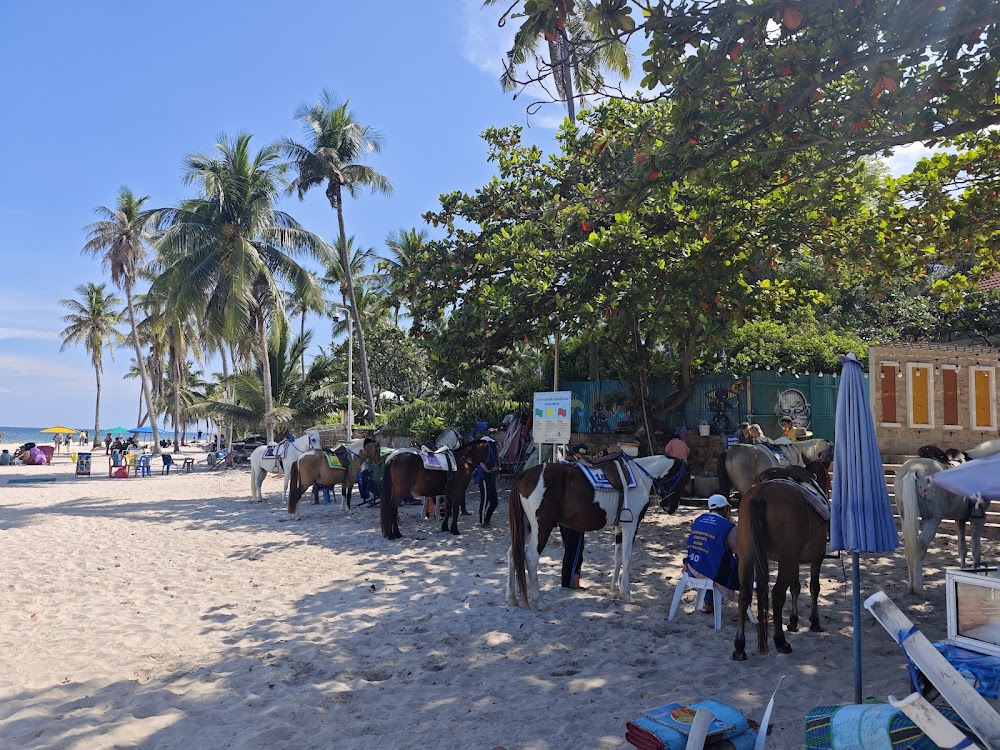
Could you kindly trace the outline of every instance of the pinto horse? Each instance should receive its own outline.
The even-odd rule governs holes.
[[[284,440],[276,446],[259,446],[250,454],[251,472],[251,503],[263,500],[261,488],[264,479],[269,472],[273,474],[283,474],[284,480],[282,493],[283,497],[288,494],[289,476],[290,468],[301,455],[308,451],[321,449],[321,440],[318,432],[312,430],[293,440]],[[269,448],[275,448],[276,453],[283,447],[284,455],[280,457],[274,456],[264,456]]]
[[[966,523],[971,520],[973,533],[972,544],[973,566],[979,568],[981,559],[981,539],[985,524],[985,515],[990,503],[980,497],[968,498],[952,494],[931,481],[932,476],[967,457],[972,460],[1000,452],[1000,440],[990,440],[964,453],[951,449],[945,452],[933,446],[924,446],[918,451],[919,457],[906,461],[896,472],[894,482],[895,501],[901,518],[905,552],[908,570],[908,590],[919,596],[923,595],[923,561],[943,519],[954,519],[957,525],[961,568],[965,568],[967,556]]]
[[[779,461],[769,448],[753,445],[738,444],[720,454],[717,464],[717,471],[722,495],[728,497],[733,487],[742,495],[754,484],[762,471],[769,468],[779,466]],[[833,459],[833,443],[824,439],[807,440],[774,445],[785,455],[790,465],[805,466],[811,461],[820,461],[828,467]]]
[[[365,438],[360,453],[356,453],[347,445],[343,445],[332,451],[344,468],[331,468],[326,451],[312,451],[304,454],[290,467],[289,480],[288,513],[294,515],[296,520],[300,519],[298,504],[307,487],[317,484],[330,487],[336,484],[341,484],[342,510],[349,510],[351,506],[351,497],[354,483],[362,470],[365,459],[377,463],[380,457],[380,444],[371,438]]]
[[[823,632],[818,613],[818,598],[820,590],[820,570],[827,546],[829,522],[810,506],[803,486],[781,480],[766,480],[752,486],[742,498],[737,529],[737,555],[739,566],[739,622],[732,659],[746,661],[745,642],[745,626],[755,578],[757,586],[757,628],[758,650],[761,655],[767,654],[768,621],[773,597],[774,644],[779,653],[792,653],[782,628],[782,615],[787,591],[791,590],[792,608],[787,629],[794,633],[798,628],[798,599],[801,588],[798,571],[801,563],[810,563],[810,589],[811,600],[810,631]],[[827,469],[821,462],[813,461],[804,468],[793,467],[789,472],[798,481],[811,476],[818,487],[828,492],[829,485]],[[779,565],[773,591],[769,591],[769,559],[776,559]]]
[[[428,497],[447,496],[446,512],[443,517],[442,529],[458,536],[458,519],[462,500],[476,467],[481,463],[485,463],[489,469],[498,466],[498,453],[496,442],[490,438],[480,438],[457,448],[452,453],[455,459],[456,467],[454,471],[434,470],[426,469],[419,451],[411,448],[400,449],[386,457],[380,497],[380,523],[383,536],[388,539],[396,539],[401,537],[398,520],[398,508],[404,498],[412,492]]]
[[[629,460],[637,486],[627,491],[619,509],[620,495],[617,490],[596,490],[580,468],[572,464],[554,463],[538,465],[523,472],[516,480],[511,490],[509,504],[511,543],[508,553],[507,601],[512,606],[519,606],[518,589],[527,608],[542,607],[537,571],[539,557],[554,526],[560,524],[577,531],[593,531],[612,525],[616,531],[612,591],[626,602],[631,602],[629,583],[631,554],[637,529],[650,502],[650,493],[661,479],[667,480],[682,469],[683,463],[660,455]]]

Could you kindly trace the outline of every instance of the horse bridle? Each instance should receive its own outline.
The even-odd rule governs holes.
[[[667,477],[659,478],[654,477],[640,464],[633,457],[623,454],[627,461],[633,464],[644,474],[648,477],[651,483],[651,490],[655,489],[657,496],[661,498],[667,497],[672,491],[665,486]]]

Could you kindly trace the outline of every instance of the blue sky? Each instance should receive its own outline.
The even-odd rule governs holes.
[[[60,0],[53,3],[9,3],[4,9],[5,41],[0,53],[5,76],[5,103],[0,135],[7,147],[5,178],[0,189],[0,425],[42,426],[59,422],[82,428],[93,424],[94,373],[82,347],[59,354],[60,298],[73,297],[76,284],[107,280],[98,262],[80,254],[95,205],[112,205],[121,184],[150,197],[149,206],[171,206],[191,193],[180,183],[182,158],[190,152],[210,153],[219,133],[252,132],[258,147],[283,136],[299,137],[300,130],[292,115],[298,104],[315,100],[324,87],[349,100],[359,119],[382,130],[387,148],[370,162],[395,183],[393,197],[367,196],[346,205],[347,231],[380,252],[389,231],[421,225],[420,214],[434,207],[439,193],[478,187],[492,175],[479,134],[488,127],[512,123],[528,125],[527,136],[548,150],[562,111],[553,104],[528,120],[524,102],[502,92],[497,81],[513,29],[496,27],[498,8],[481,9],[481,0],[393,1],[362,3],[296,0],[276,5],[255,0],[239,3],[178,0],[168,3],[104,2],[78,3]],[[101,424],[131,426],[137,417],[138,383],[122,379],[131,355],[122,349],[105,366]],[[308,228],[332,240],[337,223],[322,193],[300,202],[290,198],[281,205]],[[920,146],[892,160],[895,173],[913,162]]]

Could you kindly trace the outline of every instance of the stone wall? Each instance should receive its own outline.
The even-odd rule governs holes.
[[[996,388],[1000,349],[921,343],[896,343],[872,348],[869,355],[870,396],[879,447],[883,455],[914,455],[919,447],[929,445],[967,450],[983,442],[997,437],[997,415],[1000,411],[1000,389]],[[984,368],[992,390],[992,425],[988,430],[972,425],[972,388],[969,368]],[[912,402],[911,385],[913,366],[926,365],[930,396],[930,424],[923,426],[912,425]],[[945,425],[945,389],[942,369],[956,371],[957,424]],[[884,414],[883,395],[887,394],[885,382],[895,371],[895,420]]]

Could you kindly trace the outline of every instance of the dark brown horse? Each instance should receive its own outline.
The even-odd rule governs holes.
[[[481,438],[454,449],[453,454],[457,465],[454,471],[430,470],[425,468],[419,451],[412,449],[403,449],[387,457],[381,488],[380,505],[380,522],[383,536],[388,539],[396,539],[401,537],[398,520],[398,506],[411,492],[428,497],[447,496],[447,505],[443,518],[442,529],[458,536],[458,518],[462,500],[476,467],[483,462],[490,468],[497,467],[498,451],[496,442],[489,438]]]
[[[810,630],[822,633],[818,612],[818,598],[820,590],[820,569],[826,550],[830,520],[825,520],[809,505],[804,488],[778,479],[754,484],[742,498],[737,529],[737,555],[739,562],[739,622],[732,659],[746,661],[745,642],[746,613],[751,601],[753,585],[756,577],[758,614],[757,633],[759,654],[768,654],[767,642],[769,610],[773,610],[774,644],[779,653],[792,652],[782,628],[782,613],[788,590],[792,596],[792,607],[787,630],[794,632],[798,630],[799,564],[810,563],[810,593],[811,597]],[[804,468],[826,492],[829,486],[827,468],[821,463],[813,460]],[[778,562],[777,576],[773,591],[769,591],[769,558]]]
[[[316,484],[331,487],[336,484],[341,484],[342,509],[349,510],[353,485],[361,471],[365,460],[377,463],[380,457],[380,444],[371,438],[365,438],[360,453],[355,453],[345,444],[332,451],[344,468],[332,468],[324,451],[311,451],[300,456],[291,466],[289,478],[288,512],[295,515],[297,521],[300,517],[298,511],[298,503],[306,488]]]

